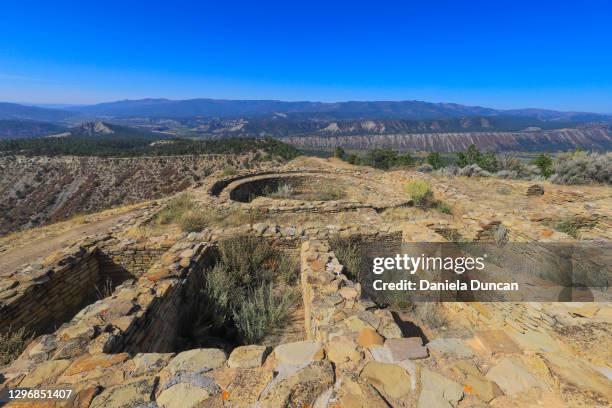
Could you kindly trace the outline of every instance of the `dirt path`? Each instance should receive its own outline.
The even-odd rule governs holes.
[[[24,231],[24,234],[28,234],[32,236],[29,240],[19,239],[19,241],[26,241],[17,243],[14,246],[8,243],[9,248],[0,253],[0,276],[7,275],[14,271],[22,265],[35,262],[36,260],[43,259],[52,253],[65,247],[73,242],[86,236],[105,232],[118,223],[121,218],[137,213],[141,210],[135,210],[130,212],[126,212],[104,216],[89,223],[72,226],[66,226],[58,231],[53,231],[36,234],[36,230],[28,231]]]

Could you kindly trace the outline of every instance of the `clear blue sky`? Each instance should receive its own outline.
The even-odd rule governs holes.
[[[85,103],[148,97],[189,98],[197,97],[334,101],[343,100],[395,100],[410,99],[471,104],[502,108],[532,107],[603,112],[612,112],[612,1],[552,1],[388,1],[352,2],[318,1],[249,2],[217,1],[185,2],[84,1],[80,2],[20,0],[0,3],[0,100],[39,103]]]

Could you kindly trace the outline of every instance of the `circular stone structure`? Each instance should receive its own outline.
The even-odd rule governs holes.
[[[355,176],[351,174],[340,172],[306,171],[268,172],[264,173],[234,176],[230,178],[218,180],[209,191],[210,195],[229,205],[237,205],[243,207],[263,210],[269,212],[336,212],[370,208],[378,211],[386,208],[406,206],[411,204],[407,197],[374,180]],[[277,194],[284,189],[286,194]]]

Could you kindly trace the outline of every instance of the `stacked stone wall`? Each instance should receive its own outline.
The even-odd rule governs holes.
[[[80,247],[70,252],[51,266],[45,267],[37,265],[14,274],[7,279],[3,280],[2,284],[13,288],[2,292],[3,297],[0,301],[0,329],[15,330],[23,328],[32,333],[43,333],[55,328],[74,315],[85,305],[95,299],[100,278],[100,269],[96,255],[97,249],[94,245],[87,247]]]
[[[107,250],[104,249],[99,252],[98,256],[100,264],[100,268],[103,272],[104,277],[111,279],[113,283],[118,284],[129,278],[142,276],[167,249],[161,248],[131,247],[133,248],[117,249],[111,248]]]
[[[175,352],[175,342],[182,327],[189,324],[193,317],[193,310],[198,301],[199,289],[202,284],[203,270],[214,263],[215,251],[214,246],[207,246],[195,255],[187,269],[183,274],[184,278],[178,281],[170,280],[168,287],[163,289],[150,305],[144,314],[132,324],[122,337],[121,346],[117,347],[115,351],[128,352],[134,354],[140,352]]]
[[[305,331],[308,339],[325,342],[339,336],[357,337],[363,329],[373,330],[384,338],[402,338],[402,333],[388,310],[379,310],[373,302],[361,298],[361,284],[350,281],[342,272],[343,267],[338,260],[326,242],[316,241],[307,241],[302,244],[301,259],[301,284],[305,313]]]

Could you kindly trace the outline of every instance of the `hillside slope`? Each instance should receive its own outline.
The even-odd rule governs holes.
[[[0,140],[5,139],[11,139],[35,137],[46,136],[66,131],[64,127],[55,123],[24,120],[0,120]]]
[[[62,220],[76,214],[93,212],[120,205],[161,197],[181,191],[195,184],[202,178],[215,171],[230,165],[240,168],[251,165],[252,154],[238,156],[234,155],[214,155],[169,157],[115,158],[83,157],[40,157],[28,158],[21,156],[0,156],[0,235],[23,228],[42,225]]]
[[[38,107],[18,104],[14,103],[0,102],[0,119],[9,120],[27,120],[44,121],[57,122],[65,120],[76,115],[74,112],[69,112],[64,110]]]

